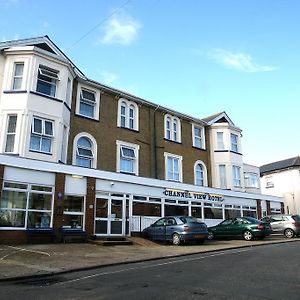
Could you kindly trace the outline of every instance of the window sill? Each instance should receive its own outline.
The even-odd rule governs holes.
[[[43,154],[50,156],[52,156],[52,153],[44,152],[36,150],[29,149],[29,152]]]
[[[194,146],[191,147],[198,150],[206,151],[208,149],[204,148],[201,148]]]
[[[166,138],[163,139],[167,142],[169,142],[182,145],[182,142],[174,141],[175,140],[170,140]]]
[[[75,112],[75,116],[88,120],[96,122],[100,122],[100,120],[98,119],[93,118],[83,115],[76,113]]]
[[[134,132],[139,133],[139,130],[135,129],[133,129],[126,127],[118,126],[118,128],[127,130],[131,132]]]
[[[58,102],[63,103],[63,100],[53,97],[49,95],[34,91],[30,91],[31,94],[35,94],[35,95],[47,98]]]
[[[27,93],[27,90],[6,90],[2,92],[5,94],[18,94]]]

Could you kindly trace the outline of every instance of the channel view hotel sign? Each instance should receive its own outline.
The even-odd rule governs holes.
[[[202,193],[196,192],[186,191],[169,189],[165,189],[163,192],[164,195],[168,197],[172,197],[184,199],[189,200],[201,200],[215,202],[223,202],[224,200],[224,196],[222,195],[206,193]]]

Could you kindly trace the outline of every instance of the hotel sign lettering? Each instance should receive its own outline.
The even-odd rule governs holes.
[[[183,198],[188,199],[203,200],[207,201],[220,202],[224,201],[224,196],[222,195],[206,193],[202,193],[187,191],[173,190],[169,189],[165,189],[163,193],[165,196],[170,197]]]

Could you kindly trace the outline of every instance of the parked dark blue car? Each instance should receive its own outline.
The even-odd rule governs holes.
[[[174,245],[178,245],[182,242],[195,241],[200,244],[203,244],[208,235],[208,232],[206,224],[200,220],[196,218],[187,216],[167,216],[169,217],[164,217],[158,220],[150,226],[143,230],[143,235],[148,238],[152,240],[161,241],[171,241]]]

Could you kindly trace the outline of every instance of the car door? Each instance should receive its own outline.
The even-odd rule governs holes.
[[[227,231],[228,236],[237,236],[241,235],[244,227],[243,225],[244,223],[242,219],[240,218],[235,218],[231,224],[229,225],[228,226],[228,233]]]
[[[177,222],[176,222],[175,218],[170,217],[166,219],[166,230],[165,239],[167,240],[171,240],[172,238],[173,233],[176,231]]]
[[[230,225],[231,225],[233,221],[232,219],[229,219],[225,220],[218,225],[216,227],[214,234],[215,236],[224,237],[229,235]]]
[[[166,232],[166,218],[161,218],[163,219],[159,219],[156,223],[155,222],[153,227],[154,231],[154,240],[165,240]]]
[[[279,233],[283,232],[283,223],[282,216],[277,216],[275,215],[270,217],[270,224],[272,228],[272,231],[275,233]]]

